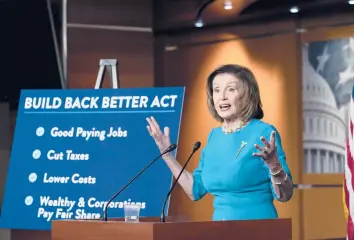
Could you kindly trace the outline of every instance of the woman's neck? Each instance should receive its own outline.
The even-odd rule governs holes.
[[[244,127],[248,122],[248,120],[246,120],[239,118],[235,118],[237,119],[229,120],[225,119],[222,124],[222,131],[227,134],[230,133],[232,133],[238,131]]]
[[[242,125],[244,121],[240,118],[237,118],[233,119],[225,119],[223,122],[223,126],[227,127],[228,128],[232,128]]]

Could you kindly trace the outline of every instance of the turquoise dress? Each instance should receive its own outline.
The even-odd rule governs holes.
[[[286,161],[286,157],[282,147],[280,135],[274,126],[257,119],[253,119],[239,131],[228,134],[223,133],[221,127],[214,128],[209,134],[206,146],[202,150],[198,167],[194,170],[193,174],[194,182],[192,190],[195,202],[208,193],[214,196],[213,208],[214,206],[213,220],[240,220],[269,219],[278,218],[277,212],[273,203],[274,199],[279,200],[274,191],[271,181],[269,170],[262,158],[251,155],[255,152],[260,152],[253,146],[258,143],[262,148],[264,145],[260,139],[263,135],[269,142],[271,133],[274,129],[278,158],[288,176],[292,181],[292,177]],[[246,143],[242,148],[242,142]]]

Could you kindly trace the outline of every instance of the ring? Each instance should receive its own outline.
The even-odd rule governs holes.
[[[264,148],[263,153],[267,154],[268,153],[266,149],[265,150]]]
[[[153,136],[154,134],[154,132],[150,132],[150,135]]]

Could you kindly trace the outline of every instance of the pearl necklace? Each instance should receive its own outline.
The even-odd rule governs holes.
[[[221,127],[223,132],[226,134],[228,134],[239,131],[240,130],[248,123],[248,121],[244,121],[242,120],[235,128],[231,127],[233,128],[229,128],[227,127],[222,125],[222,127]]]

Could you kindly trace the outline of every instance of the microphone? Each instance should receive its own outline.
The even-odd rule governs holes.
[[[171,194],[171,193],[173,190],[181,175],[185,169],[188,163],[195,152],[200,148],[201,144],[200,142],[196,142],[194,145],[193,150],[189,157],[183,166],[180,172],[172,186],[170,190],[165,198],[163,206],[161,211],[160,222],[165,222],[165,208],[167,201]]]
[[[163,155],[176,149],[177,145],[175,144],[171,144],[167,149],[152,161],[144,168],[134,177],[119,191],[111,197],[107,203],[104,208],[104,216],[103,220],[106,221],[107,221],[107,209],[109,204],[125,189],[136,179],[148,168],[157,160]]]

